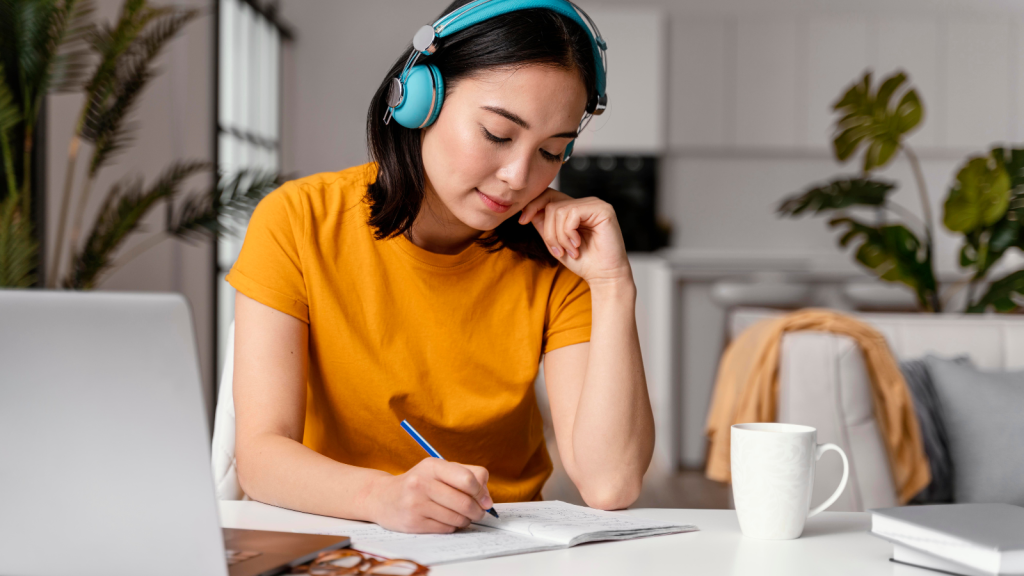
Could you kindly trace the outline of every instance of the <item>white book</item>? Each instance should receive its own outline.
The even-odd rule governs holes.
[[[499,519],[486,515],[483,520],[452,534],[408,534],[390,531],[373,524],[338,529],[336,534],[350,537],[354,549],[389,558],[406,558],[425,565],[434,565],[570,547],[587,542],[606,540],[619,540],[699,530],[696,526],[650,520],[620,513],[597,510],[556,501],[495,504]]]
[[[997,576],[996,573],[980,570],[956,563],[910,547],[893,542],[894,550],[892,560],[896,562],[934,570],[958,576]]]
[[[959,569],[935,568],[959,574],[1024,574],[1024,508],[1006,504],[950,504],[946,505],[911,506],[873,510],[871,532],[899,546],[899,552],[905,560],[894,557],[897,561],[930,557]]]

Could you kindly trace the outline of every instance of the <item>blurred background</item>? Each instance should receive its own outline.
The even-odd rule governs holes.
[[[960,255],[963,236],[940,225],[945,197],[967,157],[1024,140],[1024,3],[1007,0],[580,0],[609,44],[608,110],[590,124],[555,184],[573,195],[600,195],[614,202],[623,221],[639,290],[638,313],[648,379],[658,414],[658,449],[649,486],[638,505],[725,507],[728,490],[701,477],[706,447],[703,428],[719,357],[730,336],[730,311],[747,306],[792,309],[815,304],[850,311],[915,311],[922,307],[911,289],[881,281],[836,242],[839,234],[821,218],[785,218],[776,213],[782,200],[839,175],[861,174],[860,157],[840,163],[833,147],[834,104],[870,69],[873,88],[899,70],[919,97],[924,116],[902,141],[916,156],[934,216],[934,268],[936,276],[954,283],[964,275]],[[251,167],[297,177],[366,163],[365,120],[371,96],[419,26],[438,17],[448,2],[431,0],[218,0],[175,4],[202,10],[155,59],[155,73],[133,109],[136,136],[95,180],[103,190],[128,174],[154,179],[170,161],[189,158],[215,162],[228,171]],[[240,248],[244,222],[216,241],[204,236],[187,242],[160,239],[174,204],[156,206],[117,253],[146,249],[109,272],[95,287],[104,290],[177,291],[186,295],[193,310],[211,419],[235,294],[223,280]],[[57,93],[47,96],[35,153],[34,213],[43,230],[42,253],[50,253],[56,240],[70,138],[83,101],[82,93]],[[891,197],[912,220],[923,216],[913,164],[899,152],[872,173],[898,185]],[[99,0],[95,20],[111,22],[119,16],[122,0]],[[572,489],[556,476],[544,495],[574,501]],[[87,223],[100,213],[103,196],[95,193],[84,206]],[[998,266],[1020,269],[1020,249],[1012,247]],[[192,186],[210,186],[209,173],[189,180]]]

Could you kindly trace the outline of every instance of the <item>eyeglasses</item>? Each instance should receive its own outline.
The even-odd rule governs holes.
[[[370,575],[419,576],[428,574],[429,568],[410,560],[398,559],[381,560],[351,549],[345,549],[321,553],[312,563],[303,565],[293,568],[291,574],[296,575],[319,576],[347,576]]]

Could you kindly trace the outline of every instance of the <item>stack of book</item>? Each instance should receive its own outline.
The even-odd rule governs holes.
[[[893,561],[964,576],[1024,575],[1024,508],[1006,504],[950,504],[941,505],[911,506],[872,510],[871,533],[894,544]]]

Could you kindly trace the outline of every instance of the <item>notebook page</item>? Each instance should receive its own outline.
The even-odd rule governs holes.
[[[617,540],[697,530],[697,526],[655,521],[614,512],[610,512],[573,505],[558,501],[495,504],[500,520],[489,516],[476,523],[527,536],[553,541],[565,546],[571,546],[585,542],[601,540]]]
[[[560,548],[558,544],[514,533],[473,525],[450,534],[409,534],[390,531],[374,524],[363,524],[321,534],[349,536],[352,541],[352,548],[388,558],[410,559],[425,565],[433,565]]]

